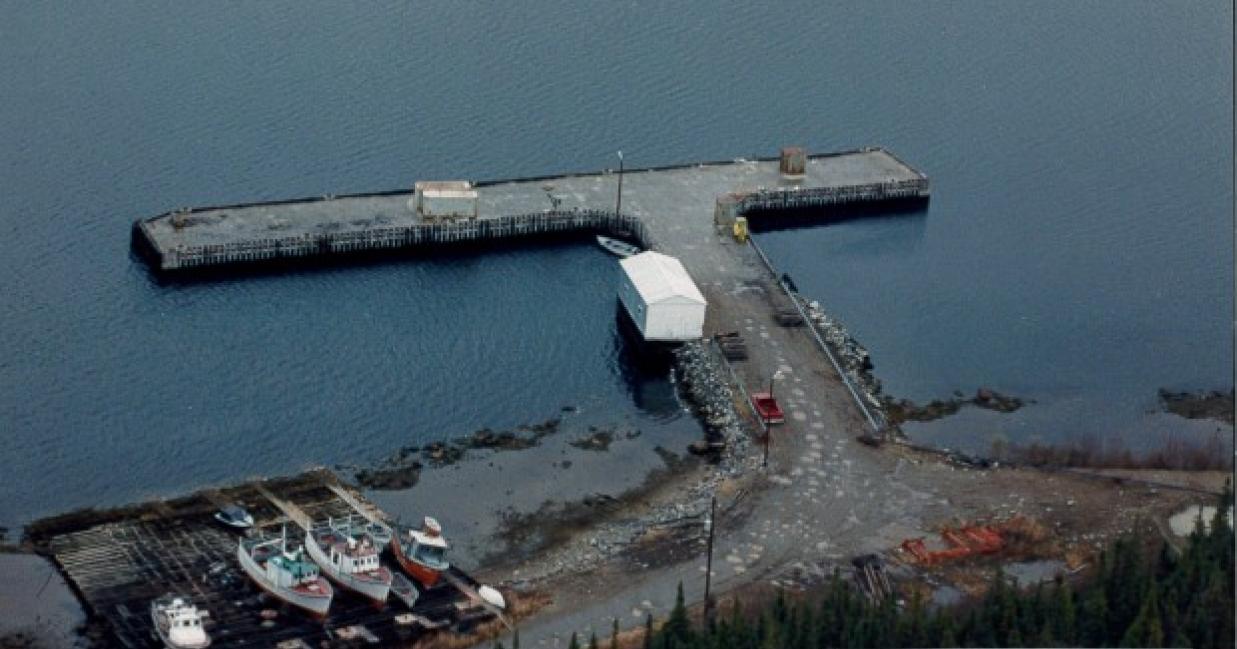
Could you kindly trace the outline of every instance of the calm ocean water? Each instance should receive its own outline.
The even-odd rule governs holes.
[[[1226,2],[1140,3],[784,3],[515,3],[338,6],[329,3],[9,5],[0,10],[0,188],[0,457],[0,526],[83,505],[108,504],[317,463],[366,461],[402,444],[545,419],[565,405],[581,406],[595,421],[636,422],[652,443],[684,444],[697,429],[674,411],[665,382],[634,375],[623,365],[613,319],[612,262],[587,244],[186,284],[157,283],[129,253],[129,223],[172,207],[405,187],[420,177],[496,178],[607,167],[621,148],[632,165],[769,154],[791,142],[819,151],[882,143],[933,176],[935,197],[925,214],[763,234],[760,241],[806,292],[826,302],[870,348],[890,392],[921,399],[987,384],[1040,402],[1012,418],[957,426],[979,439],[997,424],[1016,436],[1181,423],[1147,416],[1157,387],[1224,388],[1232,386],[1231,17]]]

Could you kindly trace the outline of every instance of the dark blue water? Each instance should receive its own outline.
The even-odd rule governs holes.
[[[801,3],[554,3],[349,6],[292,1],[239,6],[138,4],[5,6],[0,12],[0,188],[0,457],[0,525],[81,505],[110,504],[244,476],[375,457],[399,444],[549,418],[563,405],[582,405],[615,421],[642,421],[650,440],[691,438],[693,423],[647,406],[665,399],[623,370],[615,336],[609,259],[584,245],[179,285],[157,284],[129,254],[129,222],[171,207],[406,187],[420,177],[494,178],[606,167],[620,147],[633,165],[769,154],[788,142],[823,150],[885,144],[933,176],[935,196],[927,214],[761,236],[776,262],[853,326],[892,391],[914,397],[985,384],[1041,399],[1043,412],[1079,397],[1119,424],[1156,386],[1231,386],[1231,16],[1225,3],[1103,3]]]

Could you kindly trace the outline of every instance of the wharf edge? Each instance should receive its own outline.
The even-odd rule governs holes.
[[[134,244],[159,272],[372,251],[429,247],[445,244],[572,233],[595,233],[633,240],[648,249],[660,249],[659,242],[650,232],[645,220],[670,211],[646,201],[642,215],[612,211],[613,199],[596,190],[567,209],[551,199],[552,209],[536,209],[562,185],[608,185],[618,174],[606,171],[483,181],[472,184],[483,196],[487,209],[476,218],[431,222],[418,218],[403,206],[412,193],[409,189],[179,209],[134,222]],[[624,170],[630,180],[654,175],[680,175],[684,185],[700,180],[717,185],[714,201],[727,193],[734,215],[896,200],[927,200],[930,196],[929,178],[881,147],[805,156],[809,166],[868,167],[833,175],[827,170],[791,179],[774,172],[779,158],[769,157],[678,164]],[[627,203],[640,188],[628,184]],[[748,167],[758,167],[756,174],[740,173]],[[656,200],[677,200],[674,195],[663,195]]]

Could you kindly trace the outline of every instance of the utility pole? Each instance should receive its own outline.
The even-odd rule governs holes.
[[[621,214],[622,185],[623,181],[624,159],[621,150],[616,153],[617,154],[620,164],[618,175],[618,187],[616,205],[616,214]]]
[[[711,597],[711,584],[712,562],[714,542],[714,532],[716,525],[716,495],[711,497],[710,505],[709,528],[707,543],[706,576],[704,598],[704,618],[706,623],[711,620],[714,606]]]

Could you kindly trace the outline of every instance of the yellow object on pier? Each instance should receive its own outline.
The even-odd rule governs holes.
[[[735,218],[733,225],[733,233],[734,237],[738,242],[742,243],[746,242],[749,235],[747,219],[741,216]]]

